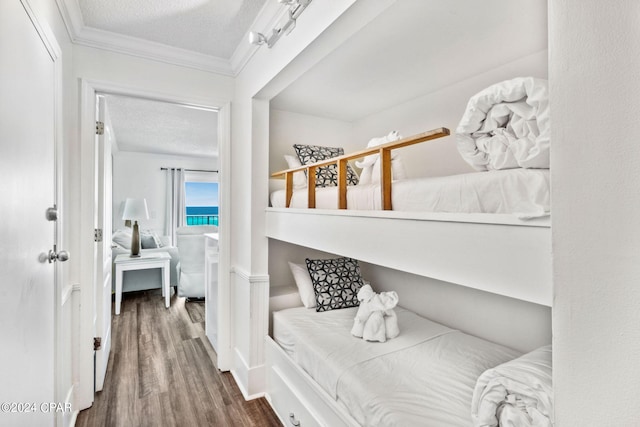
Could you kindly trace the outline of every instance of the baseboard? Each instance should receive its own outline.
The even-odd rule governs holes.
[[[265,396],[265,373],[266,365],[261,365],[253,367],[249,367],[239,350],[235,347],[234,351],[235,359],[235,368],[230,371],[245,400],[251,400]]]
[[[78,415],[79,415],[79,410],[74,410],[76,411],[73,411],[72,415],[70,418],[69,427],[74,427],[76,423]]]

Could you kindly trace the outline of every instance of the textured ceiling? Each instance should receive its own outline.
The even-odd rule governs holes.
[[[490,70],[498,66],[547,48],[547,15],[546,2],[523,0],[486,0],[480,1],[458,0],[402,0],[397,2],[271,101],[272,108],[349,121],[353,121]]]
[[[217,112],[175,104],[123,96],[105,95],[106,104],[119,151],[127,151],[162,154],[200,157],[205,156],[217,156],[218,152],[217,135]]]
[[[267,0],[108,0],[77,0],[85,26],[134,37],[225,59],[229,59],[260,10]]]

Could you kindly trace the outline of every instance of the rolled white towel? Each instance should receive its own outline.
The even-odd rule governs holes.
[[[475,427],[513,426],[522,427],[553,427],[552,357],[551,345],[547,345],[486,371],[478,378],[475,388],[472,401],[472,415]]]
[[[388,134],[382,137],[373,138],[367,143],[367,148],[371,148],[391,142],[396,141],[402,138],[398,131],[393,130]],[[366,167],[373,166],[375,162],[379,159],[379,154],[373,154],[365,157],[363,160],[355,162],[356,166],[363,169]],[[392,158],[397,154],[392,151]]]

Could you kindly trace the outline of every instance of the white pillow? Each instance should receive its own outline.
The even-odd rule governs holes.
[[[131,230],[127,229],[128,230],[123,230],[119,229],[114,232],[112,236],[112,242],[123,248],[127,249],[131,249],[131,238],[132,240]]]
[[[289,266],[292,273],[298,289],[299,295],[303,304],[307,308],[315,308],[316,306],[315,294],[312,281],[306,265],[289,262]],[[363,279],[363,283],[366,285],[372,285],[369,281]]]
[[[289,262],[289,266],[290,268],[298,289],[299,295],[303,304],[307,308],[315,308],[316,304],[315,295],[311,278],[305,265]]]
[[[298,172],[294,172],[293,177],[293,188],[296,189],[307,188],[307,180],[304,171],[300,171]],[[288,165],[288,168],[296,168],[302,166],[302,165],[298,157],[289,155],[283,155]]]

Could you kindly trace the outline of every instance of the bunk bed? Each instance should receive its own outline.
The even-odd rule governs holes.
[[[548,306],[552,303],[551,262],[548,89],[546,80],[529,77],[520,77],[496,83],[479,92],[471,98],[456,130],[458,152],[478,172],[445,177],[394,180],[394,155],[402,148],[448,136],[452,132],[443,127],[398,140],[377,139],[370,141],[368,148],[347,154],[329,155],[322,159],[274,173],[272,177],[285,176],[285,189],[271,194],[272,207],[266,210],[266,231],[267,237],[391,268]],[[362,185],[349,185],[351,169],[348,162],[360,158],[372,170],[376,170],[367,159],[379,164],[379,181]],[[302,171],[306,174],[306,188],[294,189],[294,176]],[[335,178],[322,188],[316,188],[323,182],[328,167],[334,168]]]
[[[469,153],[480,168],[497,170],[435,179],[394,179],[393,150],[444,137],[451,133],[447,128],[439,128],[424,133],[277,172],[271,176],[285,178],[285,189],[271,194],[271,206],[266,209],[266,234],[269,238],[386,267],[549,307],[552,303],[549,171],[542,158],[548,159],[548,140],[542,139],[540,146],[523,150],[526,158],[522,165],[509,163],[516,158],[509,153],[495,164],[473,152]],[[471,403],[477,379],[503,363],[510,364],[518,354],[502,347],[424,319],[419,320],[421,331],[438,331],[424,341],[392,353],[401,361],[395,366],[375,344],[354,342],[347,328],[355,315],[355,309],[336,310],[330,314],[299,308],[274,313],[273,337],[267,337],[267,389],[272,405],[281,418],[293,425],[410,425],[423,418],[426,425],[471,425]],[[379,183],[349,186],[349,161],[377,154],[380,163]],[[316,188],[316,170],[335,164],[337,180],[335,187]],[[444,211],[438,208],[451,192],[459,199],[470,199],[463,195],[465,191],[478,197],[474,205],[446,202]],[[417,393],[420,406],[434,409],[416,413],[406,400]],[[294,188],[294,173],[306,173],[306,188]],[[402,388],[394,378],[409,378],[419,378],[414,387]],[[457,127],[457,133],[466,126],[486,126],[477,116]],[[380,371],[379,382],[360,382],[358,378]],[[483,199],[481,187],[489,188],[490,197],[501,197],[491,203]],[[417,316],[400,308],[398,316],[407,319]],[[443,374],[452,381],[439,383],[438,375]],[[491,404],[481,404],[475,396],[473,402],[486,410]],[[437,347],[437,355],[430,359],[431,345]],[[451,399],[445,403],[436,401],[444,395]],[[389,390],[399,391],[396,401]],[[550,382],[550,369],[544,374]]]

